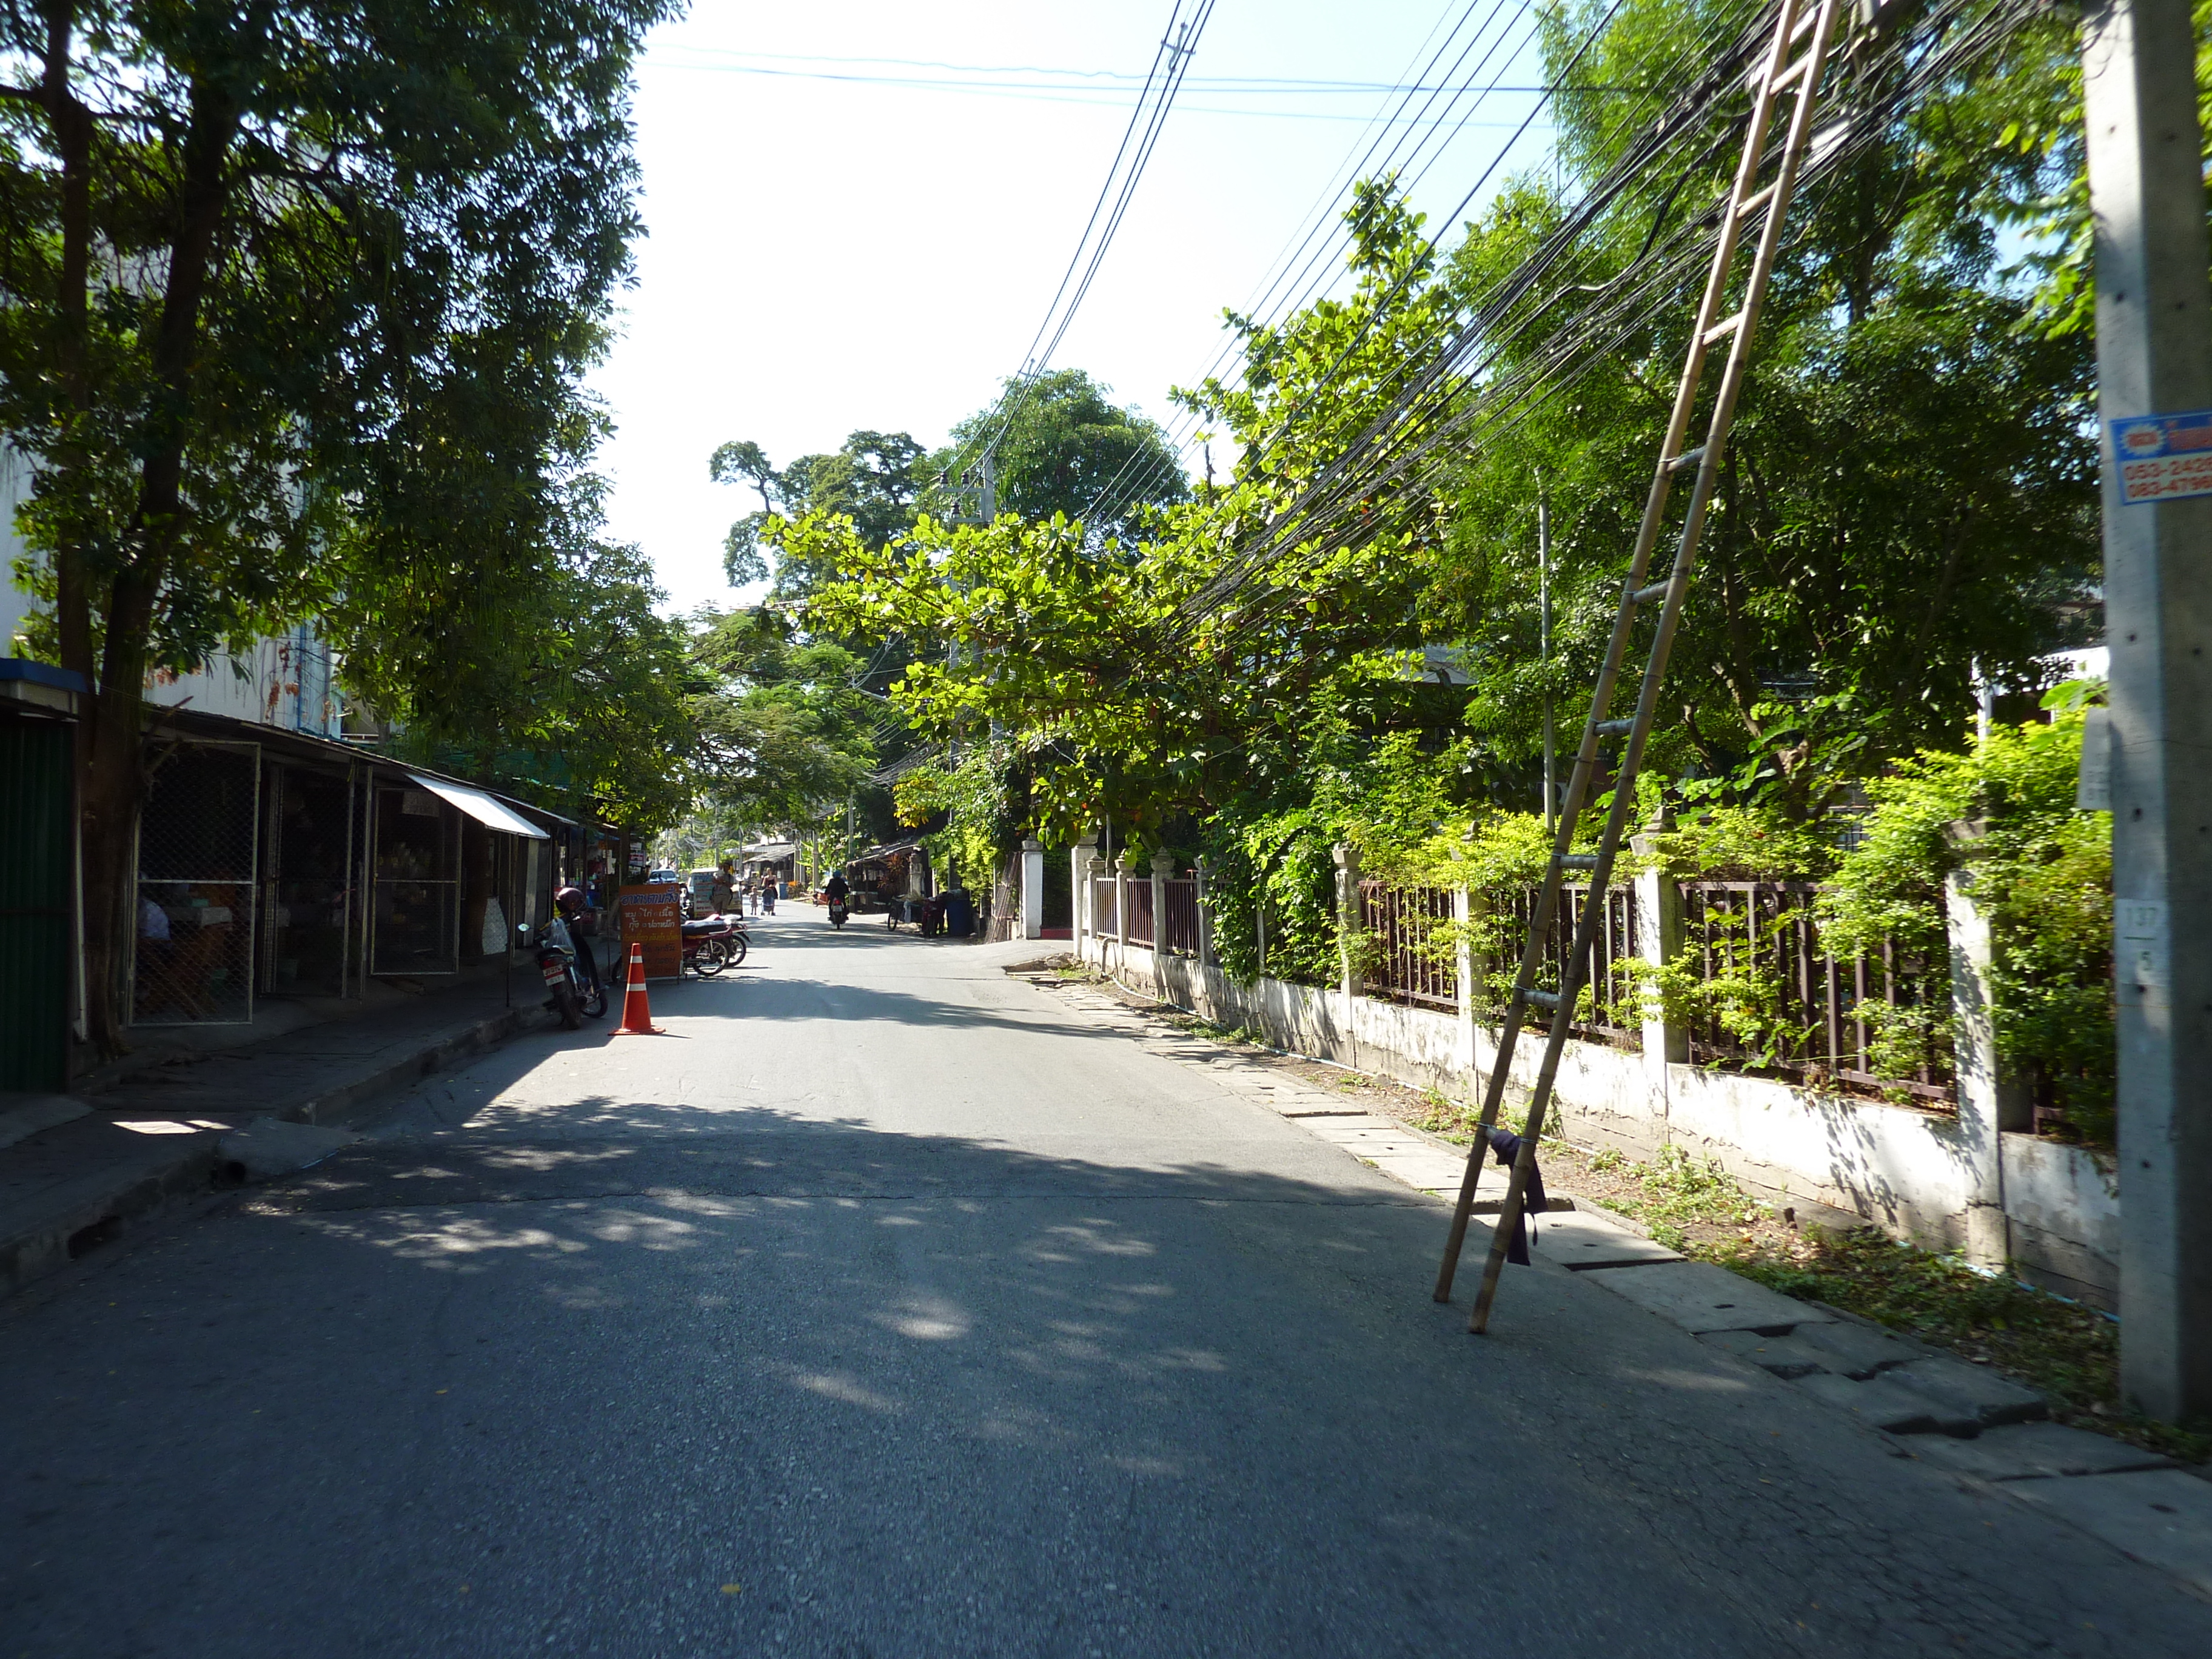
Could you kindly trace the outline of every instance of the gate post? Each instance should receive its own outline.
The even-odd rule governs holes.
[[[1020,937],[1026,941],[1042,938],[1043,915],[1044,855],[1042,842],[1035,837],[1025,837],[1022,842],[1019,907]]]
[[[1091,865],[1096,860],[1097,841],[1095,834],[1081,836],[1070,849],[1071,908],[1071,939],[1076,957],[1082,957],[1082,939],[1095,930],[1096,920],[1092,911],[1093,890],[1091,884]]]
[[[1125,959],[1128,939],[1128,908],[1129,862],[1126,851],[1115,856],[1114,862],[1115,885],[1115,936],[1118,947],[1115,966],[1118,970]]]

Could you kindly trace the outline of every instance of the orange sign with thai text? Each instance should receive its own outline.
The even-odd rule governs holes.
[[[617,972],[617,986],[627,974],[628,945],[641,942],[647,979],[678,977],[681,972],[681,915],[678,887],[672,884],[624,885],[619,890],[623,959]]]

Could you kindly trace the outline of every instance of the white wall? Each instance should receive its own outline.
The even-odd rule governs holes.
[[[0,441],[0,655],[22,655],[14,639],[33,610],[33,600],[16,586],[14,574],[15,562],[24,555],[24,545],[15,526],[15,513],[28,489],[28,466],[13,446]]]
[[[301,627],[282,636],[258,641],[251,652],[237,655],[219,650],[197,671],[182,676],[158,671],[149,678],[148,701],[335,738],[343,733],[343,707],[334,683],[334,655],[310,628]],[[26,552],[14,518],[30,486],[29,465],[15,447],[0,441],[0,655],[23,654],[15,638],[38,603],[16,583],[14,567]]]

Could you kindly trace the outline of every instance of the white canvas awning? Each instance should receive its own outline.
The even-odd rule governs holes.
[[[468,786],[410,774],[410,780],[488,827],[501,832],[537,839],[551,839],[548,832],[528,821],[484,791]]]

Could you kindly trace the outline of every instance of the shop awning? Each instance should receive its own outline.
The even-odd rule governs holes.
[[[485,792],[471,787],[410,774],[410,781],[494,830],[536,839],[550,840],[549,833],[523,817]]]

